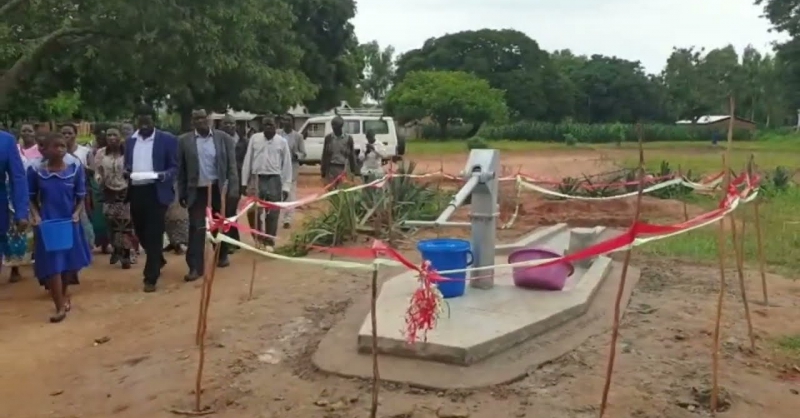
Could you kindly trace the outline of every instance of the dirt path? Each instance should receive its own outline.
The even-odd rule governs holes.
[[[169,417],[168,408],[190,408],[197,356],[193,341],[199,289],[175,280],[178,261],[173,258],[160,294],[140,294],[137,275],[98,264],[75,295],[76,309],[62,325],[44,324],[50,306],[43,294],[32,282],[0,286],[0,398],[4,417]],[[221,417],[367,417],[369,383],[320,375],[311,368],[309,358],[318,340],[355,296],[368,292],[367,277],[261,261],[255,300],[245,301],[249,263],[244,255],[237,255],[236,264],[219,276],[211,310],[208,363],[204,397]],[[713,268],[691,267],[675,268],[667,263],[646,267],[623,324],[619,361],[611,398],[611,416],[654,417],[692,416],[703,408],[691,390],[708,388],[715,279]],[[551,418],[595,417],[603,376],[609,335],[601,335],[586,342],[580,349],[536,371],[519,383],[477,391],[438,393],[393,386],[383,387],[381,416],[401,416],[414,408],[422,418],[441,408],[467,412],[473,417],[537,416],[545,408]],[[746,332],[737,295],[729,291],[724,316],[722,382],[733,404],[726,417],[790,417],[800,405],[800,373],[792,370],[792,360],[775,351],[771,342],[776,336],[800,332],[797,311],[800,285],[773,275],[771,301],[780,306],[767,310],[753,306],[759,351],[754,357],[746,353]],[[758,283],[757,274],[748,274],[748,283]]]
[[[182,257],[170,256],[157,294],[141,293],[140,264],[128,272],[108,265],[106,257],[98,257],[91,269],[82,272],[82,285],[75,291],[73,312],[63,324],[47,324],[52,305],[25,268],[26,281],[7,285],[3,272],[0,299],[0,416],[19,418],[174,417],[169,408],[191,409],[198,351],[194,343],[200,284],[184,284],[181,279],[186,269]],[[368,276],[260,259],[254,300],[246,300],[252,256],[235,254],[231,268],[219,270],[211,308],[204,399],[222,417],[362,418],[368,416],[369,382],[322,375],[312,368],[309,357],[321,337],[355,297],[363,297],[369,290]],[[717,281],[715,269],[673,262],[638,259],[644,273],[623,322],[618,365],[612,390],[610,417],[660,418],[704,416],[703,405],[691,391],[709,388],[711,330]],[[381,397],[380,417],[425,418],[439,416],[486,418],[509,417],[587,418],[596,417],[604,374],[609,335],[592,338],[574,352],[531,373],[528,378],[514,384],[474,391],[432,392],[385,384]],[[790,418],[800,407],[800,373],[797,369],[800,359],[774,349],[774,338],[800,333],[800,283],[770,275],[772,308],[752,307],[759,348],[756,355],[746,354],[746,332],[736,286],[732,286],[725,301],[721,382],[733,406],[724,416],[735,418]],[[757,295],[758,274],[747,273],[750,295]],[[304,176],[305,193],[320,185],[317,176]]]

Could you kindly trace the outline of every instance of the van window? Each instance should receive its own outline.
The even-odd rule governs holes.
[[[343,132],[349,134],[360,134],[361,132],[360,127],[361,129],[360,122],[357,120],[344,120]]]
[[[303,133],[304,137],[325,137],[325,123],[309,123],[304,132]]]
[[[375,135],[389,134],[389,127],[387,121],[383,120],[366,120],[363,122],[364,128],[365,133],[370,130],[374,131]]]

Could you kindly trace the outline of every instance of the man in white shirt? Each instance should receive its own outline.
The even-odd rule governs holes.
[[[259,199],[271,202],[278,202],[286,200],[291,189],[292,169],[291,152],[285,139],[277,134],[275,120],[271,117],[263,117],[262,122],[262,132],[254,134],[249,141],[243,164],[241,182],[248,196],[258,196]],[[257,243],[264,245],[267,251],[273,251],[280,217],[280,210],[272,209],[266,211],[265,221],[263,226],[260,219],[255,219],[255,228],[270,237],[257,239]]]
[[[296,200],[297,187],[300,165],[300,161],[306,158],[306,153],[303,136],[294,129],[294,121],[291,115],[286,115],[282,121],[282,129],[278,132],[286,140],[291,153],[292,165],[292,173],[291,186],[289,193],[288,200]],[[284,221],[284,228],[289,229],[293,219],[294,209],[288,209],[283,211]]]

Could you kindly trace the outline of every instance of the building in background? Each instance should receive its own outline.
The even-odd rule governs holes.
[[[698,118],[697,121],[687,120],[680,120],[675,123],[678,125],[682,125],[693,126],[717,132],[727,132],[730,119],[730,115],[705,115]],[[740,130],[755,131],[757,127],[756,123],[750,120],[738,117],[734,118],[734,130]]]

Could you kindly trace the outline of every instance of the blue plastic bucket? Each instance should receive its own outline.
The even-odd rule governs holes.
[[[441,271],[464,269],[473,263],[473,255],[471,251],[471,245],[469,241],[458,239],[431,239],[418,242],[417,247],[421,254],[423,259],[429,261],[433,269]],[[436,284],[444,298],[452,298],[461,296],[465,293],[466,281],[466,272],[446,274],[441,275],[446,278],[457,279],[450,281],[442,281]]]
[[[73,247],[74,222],[70,219],[61,219],[57,220],[43,220],[39,226],[39,237],[42,241],[46,251],[50,252],[68,250]]]

